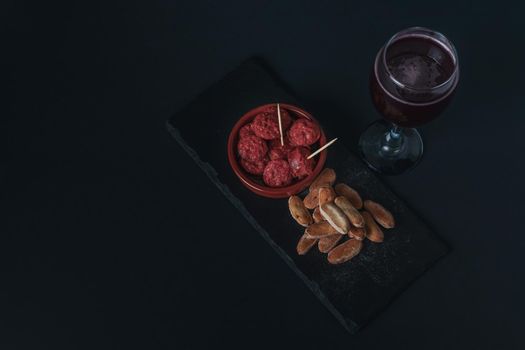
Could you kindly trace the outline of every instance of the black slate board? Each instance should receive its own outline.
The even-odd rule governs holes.
[[[300,105],[298,101],[284,89],[282,84],[258,59],[250,59],[202,94],[185,108],[167,122],[167,126],[173,136],[242,214],[301,278],[320,300],[352,334],[364,325],[389,304],[391,300],[448,251],[447,247],[387,188],[376,177],[362,162],[339,143],[330,148],[326,165],[336,170],[339,181],[348,183],[359,191],[362,196],[382,203],[393,212],[397,220],[397,228],[385,231],[385,240],[381,245],[366,241],[361,253],[349,262],[336,266],[328,264],[325,254],[321,254],[315,247],[305,256],[297,256],[296,245],[304,230],[289,217],[286,199],[275,200],[257,196],[242,186],[229,166],[226,149],[228,135],[235,122],[247,111],[262,104],[278,102]],[[316,115],[321,124],[324,116]],[[328,139],[332,136],[325,127]]]

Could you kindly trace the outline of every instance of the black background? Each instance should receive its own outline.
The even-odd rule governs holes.
[[[437,1],[154,1],[137,2],[3,2],[0,11],[4,30],[2,76],[7,88],[1,121],[0,340],[1,349],[53,348],[146,349],[269,348],[517,349],[524,346],[519,337],[523,324],[525,286],[522,269],[525,238],[521,224],[525,207],[523,186],[525,142],[524,89],[525,35],[522,18],[525,8],[519,2]],[[165,130],[165,120],[247,57],[256,54],[266,59],[311,111],[331,115],[324,123],[345,131],[344,142],[354,150],[360,131],[377,117],[368,95],[367,80],[373,57],[385,40],[397,30],[416,24],[440,30],[454,42],[460,54],[461,81],[454,101],[441,118],[422,128],[426,149],[422,164],[408,174],[384,179],[454,250],[399,297],[385,312],[356,336],[350,336],[205,176]],[[204,196],[217,209],[215,220],[203,220],[199,204]]]

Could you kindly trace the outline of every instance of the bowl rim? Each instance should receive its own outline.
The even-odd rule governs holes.
[[[323,168],[327,157],[327,149],[320,153],[314,171],[306,177],[290,185],[282,187],[271,187],[257,183],[250,178],[252,175],[247,174],[241,167],[237,159],[235,150],[239,131],[241,127],[250,122],[258,114],[269,107],[276,106],[277,103],[269,103],[254,108],[248,111],[241,116],[234,125],[229,134],[227,146],[228,158],[230,165],[236,176],[240,179],[242,184],[253,192],[259,195],[271,198],[284,198],[300,192],[310,185],[312,181],[316,178]],[[319,147],[322,147],[326,142],[326,136],[320,124],[310,113],[299,107],[289,104],[283,103],[279,103],[280,107],[285,109],[292,113],[296,116],[308,119],[316,123],[320,129]]]

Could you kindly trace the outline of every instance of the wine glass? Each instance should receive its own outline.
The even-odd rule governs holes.
[[[459,80],[459,66],[457,53],[452,43],[443,35],[435,31],[421,27],[412,27],[399,32],[389,39],[377,54],[370,77],[370,89],[373,102],[376,108],[386,120],[380,120],[373,123],[364,131],[359,140],[359,148],[362,157],[371,168],[383,174],[399,174],[416,165],[423,155],[423,143],[420,135],[415,128],[436,118],[450,102]]]

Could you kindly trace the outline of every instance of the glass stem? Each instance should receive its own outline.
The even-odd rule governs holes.
[[[397,155],[401,151],[404,141],[403,133],[403,129],[395,124],[393,124],[392,128],[384,135],[381,146],[381,155],[387,157],[391,156],[392,157]]]

